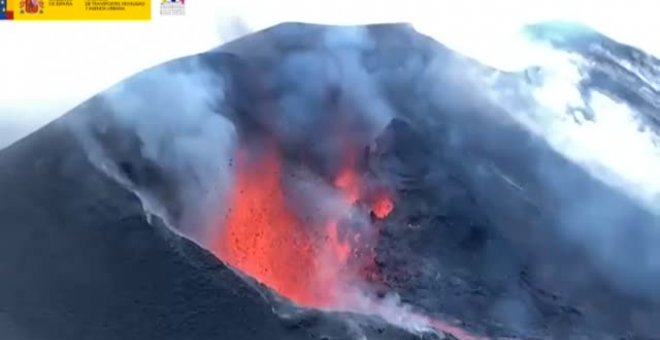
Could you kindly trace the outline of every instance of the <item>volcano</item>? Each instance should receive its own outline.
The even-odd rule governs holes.
[[[459,54],[404,24],[337,26],[288,23],[257,32],[201,54],[171,61],[140,73],[95,96],[61,118],[0,152],[0,332],[6,339],[387,339],[498,338],[539,339],[652,339],[660,333],[658,324],[660,271],[657,265],[658,217],[653,208],[565,154],[522,120],[520,114],[538,110],[532,95],[543,73],[543,66],[517,73],[501,72]],[[530,27],[533,36],[591,61],[588,80],[579,84],[581,93],[601,92],[638,109],[643,124],[655,130],[656,95],[646,76],[656,70],[657,60],[584,28],[568,30],[555,24]]]

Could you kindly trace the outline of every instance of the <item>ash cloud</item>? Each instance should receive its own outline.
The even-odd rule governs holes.
[[[254,49],[242,51],[240,46],[251,46],[253,37],[248,37],[234,44],[241,45],[235,48],[231,43],[222,49],[240,55],[245,54],[248,58],[256,54],[261,59],[252,65],[258,75],[250,79],[259,89],[252,95],[237,100],[247,102],[241,116],[234,119],[247,137],[258,133],[254,129],[261,129],[260,134],[270,136],[284,152],[295,158],[304,154],[323,176],[334,174],[342,164],[345,151],[352,148],[362,148],[370,143],[385,127],[393,115],[361,61],[361,53],[374,43],[364,27],[345,27],[329,30],[320,26],[291,24],[276,27],[260,33],[260,40]],[[255,101],[264,105],[254,105]]]
[[[74,131],[88,151],[91,161],[98,167],[135,192],[141,199],[147,213],[163,218],[169,225],[194,240],[203,244],[212,230],[214,214],[225,209],[223,205],[232,182],[232,159],[236,141],[236,130],[232,123],[221,114],[227,109],[225,102],[225,77],[193,57],[173,62],[144,72],[111,88],[83,105],[82,113],[73,120]]]

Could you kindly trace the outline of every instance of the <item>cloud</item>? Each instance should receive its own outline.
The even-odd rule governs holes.
[[[577,3],[568,1],[535,1],[507,0],[495,2],[469,1],[427,1],[417,0],[384,2],[371,0],[353,1],[284,0],[275,2],[263,0],[229,1],[198,0],[187,3],[187,12],[185,17],[160,17],[157,5],[153,9],[153,21],[144,23],[34,23],[0,22],[0,43],[3,47],[0,67],[0,131],[12,131],[0,140],[0,148],[53,120],[82,101],[139,71],[170,59],[207,50],[239,35],[284,21],[301,21],[331,24],[357,24],[399,21],[413,22],[417,29],[460,51],[487,63],[507,68],[515,68],[525,64],[528,58],[516,37],[515,30],[526,23],[547,19],[577,20],[592,26],[608,35],[660,55],[660,43],[648,32],[658,32],[660,24],[653,16],[660,5],[648,1],[634,0],[618,3],[588,0]],[[238,17],[243,26],[241,30],[232,24]]]

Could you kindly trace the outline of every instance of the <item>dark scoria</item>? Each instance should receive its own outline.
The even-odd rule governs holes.
[[[238,40],[210,52],[166,63],[126,81],[129,87],[139,77],[167,69],[185,74],[203,72],[213,74],[209,83],[223,89],[223,106],[216,110],[233,121],[241,135],[272,129],[270,123],[288,115],[287,97],[305,98],[305,83],[319,80],[283,67],[287,59],[303,53],[317,65],[342,68],[341,54],[355,56],[393,115],[365,157],[371,172],[396,188],[394,215],[379,224],[381,234],[376,261],[383,275],[377,289],[398,292],[406,303],[435,316],[463,321],[465,327],[486,335],[530,338],[649,339],[660,332],[650,321],[658,314],[657,297],[645,287],[659,284],[657,272],[634,268],[614,274],[640,277],[643,283],[611,280],[605,266],[584,255],[585,249],[564,239],[557,231],[565,212],[603,198],[623,212],[613,218],[584,223],[633,224],[631,233],[614,246],[632,263],[636,255],[630,248],[655,224],[654,216],[561,157],[542,142],[517,126],[481,93],[472,75],[489,70],[401,24],[346,27],[301,24],[283,24]],[[83,122],[134,187],[155,197],[168,208],[166,218],[179,228],[185,201],[174,178],[158,164],[141,155],[141,140],[131,128],[117,125],[103,99],[96,96],[61,119],[0,152],[0,277],[5,278],[0,285],[0,331],[15,339],[307,339],[351,339],[360,331],[369,339],[413,339],[417,337],[378,321],[339,314],[311,313],[295,321],[280,320],[257,286],[247,283],[197,245],[162,226],[158,219],[148,222],[137,197],[91,165],[71,129]],[[340,102],[343,95],[332,83],[319,82],[321,97]],[[312,147],[301,151],[282,139],[282,147],[292,161],[315,153]],[[327,36],[349,36],[357,31],[368,39],[324,40]],[[326,102],[309,101],[306,110],[329,110]],[[149,82],[133,90],[139,96],[151,91]]]

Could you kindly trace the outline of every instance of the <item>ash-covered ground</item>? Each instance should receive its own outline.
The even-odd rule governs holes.
[[[535,339],[654,339],[660,330],[657,324],[660,276],[655,245],[660,241],[656,212],[637,197],[598,177],[521,122],[520,116],[536,109],[531,93],[543,68],[517,73],[498,72],[458,54],[403,24],[338,27],[291,23],[258,32],[204,54],[176,60],[137,75],[81,105],[60,120],[0,152],[0,277],[6,278],[0,284],[0,333],[7,339],[413,339],[442,337],[415,331],[408,321],[390,317],[409,311],[451,324],[478,336]],[[276,148],[285,170],[302,168],[322,181],[335,177],[346,147],[356,152],[358,173],[388,187],[395,209],[384,219],[372,219],[375,276],[360,284],[369,301],[400,299],[370,308],[352,306],[343,312],[302,311],[272,295],[269,289],[231,270],[215,257],[213,237],[218,211],[231,210],[227,196],[235,181],[235,148],[242,145]],[[605,90],[638,109],[653,127],[654,86],[642,77],[658,63],[649,57],[640,65],[641,53],[591,32],[577,36],[561,35],[559,47],[571,49],[596,66],[581,90]],[[566,34],[555,26],[537,26],[529,32],[542,33]],[[315,190],[305,198],[328,198]],[[299,196],[295,207],[306,206]]]

